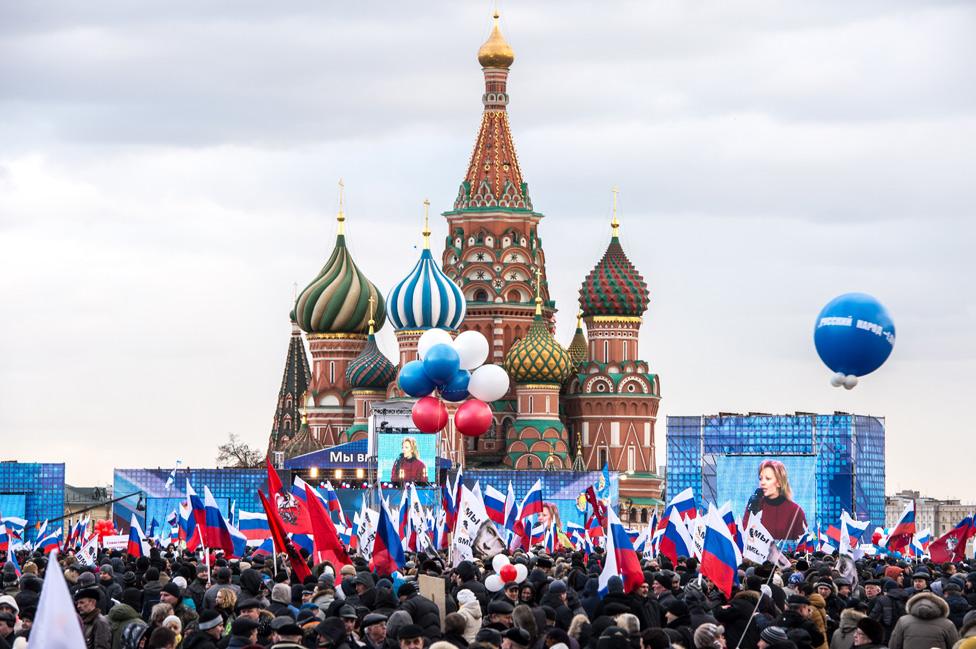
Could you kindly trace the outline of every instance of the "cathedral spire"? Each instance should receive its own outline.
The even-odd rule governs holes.
[[[454,206],[454,210],[494,208],[509,211],[523,211],[532,212],[532,204],[519,166],[511,133],[506,110],[509,99],[507,92],[507,78],[514,59],[514,52],[501,33],[498,22],[499,15],[496,10],[493,19],[493,25],[488,40],[479,48],[478,59],[483,69],[485,88],[482,98],[484,109],[481,125],[467,171]]]
[[[269,441],[269,455],[272,451],[279,450],[297,434],[301,419],[300,410],[311,379],[310,368],[300,330],[293,311],[291,315],[291,335],[288,348],[285,366]]]

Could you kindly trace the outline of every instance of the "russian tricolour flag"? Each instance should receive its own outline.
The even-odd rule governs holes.
[[[132,514],[130,521],[130,527],[127,548],[127,553],[134,557],[139,558],[144,556],[143,542],[145,538],[135,514]]]
[[[405,557],[401,541],[385,507],[380,506],[377,528],[373,545],[372,558],[369,566],[380,576],[390,575],[405,565]]]
[[[909,544],[916,531],[915,514],[915,501],[911,500],[906,507],[898,522],[891,531],[885,544],[888,549],[898,552],[902,552]]]
[[[261,512],[250,512],[243,510],[238,510],[238,524],[240,532],[250,541],[263,541],[272,536],[266,513]]]
[[[606,561],[598,580],[600,597],[605,596],[608,592],[608,584],[610,577],[618,575],[622,578],[625,592],[629,593],[635,590],[644,580],[639,558],[634,550],[627,532],[614,511],[608,507],[607,513],[608,531],[605,542]]]
[[[505,524],[505,511],[506,497],[501,492],[491,485],[487,485],[484,492],[484,503],[489,519],[495,523],[500,524]]]
[[[706,516],[706,527],[701,560],[701,570],[703,575],[712,581],[719,590],[725,594],[726,598],[731,598],[732,587],[738,582],[738,567],[742,560],[741,555],[735,541],[730,533],[729,529],[716,510],[712,509]]]
[[[689,487],[682,491],[674,497],[670,503],[666,506],[665,511],[676,510],[683,518],[692,519],[697,517],[697,510],[693,490]]]
[[[666,512],[660,524],[665,527],[658,541],[658,551],[669,558],[677,566],[679,556],[690,557],[694,555],[694,542],[686,524],[677,510],[672,508]]]
[[[534,485],[529,490],[523,499],[520,508],[519,516],[523,519],[534,514],[542,513],[543,505],[542,486],[541,479],[538,479]]]

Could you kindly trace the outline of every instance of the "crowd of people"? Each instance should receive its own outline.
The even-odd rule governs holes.
[[[770,564],[741,566],[738,587],[728,599],[704,578],[695,559],[679,557],[675,565],[665,557],[643,561],[643,583],[634,585],[612,575],[600,591],[601,552],[513,552],[510,561],[526,565],[524,581],[504,583],[496,593],[485,587],[492,562],[464,561],[450,569],[444,556],[409,555],[407,563],[393,575],[374,574],[363,557],[338,569],[328,563],[312,566],[312,576],[299,582],[284,559],[259,555],[228,561],[218,556],[202,562],[198,557],[171,547],[137,559],[118,552],[101,552],[94,567],[83,567],[70,552],[55,563],[40,555],[22,556],[20,577],[9,562],[4,565],[0,613],[0,649],[31,647],[31,629],[46,574],[63,570],[89,649],[608,649],[976,649],[976,562],[939,565],[870,557],[856,562],[857,575],[845,580],[833,556],[817,554],[792,557],[790,569],[774,569]]]

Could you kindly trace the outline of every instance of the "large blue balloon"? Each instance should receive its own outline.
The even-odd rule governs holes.
[[[423,361],[424,369],[428,377],[437,385],[443,386],[457,374],[460,366],[460,357],[451,345],[442,343],[433,346],[427,352]]]
[[[848,375],[863,376],[877,370],[891,354],[895,340],[895,326],[885,307],[870,295],[859,293],[848,293],[835,298],[824,307],[817,318],[814,334],[815,347],[821,359],[832,371]]]
[[[470,373],[468,370],[460,369],[451,380],[446,383],[440,390],[440,395],[445,401],[452,402],[461,402],[468,398],[469,393],[467,388],[470,380]]]
[[[399,374],[398,381],[399,387],[407,394],[413,397],[423,397],[428,395],[435,389],[435,383],[426,375],[423,361],[415,360],[404,365]]]

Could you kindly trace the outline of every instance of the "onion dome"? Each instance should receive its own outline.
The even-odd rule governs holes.
[[[301,416],[301,425],[298,432],[288,445],[283,448],[285,458],[288,459],[316,451],[322,446],[313,439],[304,411]]]
[[[370,317],[369,307],[371,298],[376,300],[375,321],[380,324],[375,329],[381,328],[386,318],[384,301],[379,291],[356,266],[346,245],[344,230],[344,217],[340,191],[340,207],[337,219],[339,224],[335,248],[318,275],[299,295],[295,307],[296,320],[301,328],[308,333],[362,333],[366,331]]]
[[[348,365],[346,371],[346,379],[352,389],[360,389],[383,390],[396,379],[397,374],[395,366],[379,349],[376,343],[373,326],[375,322],[371,319],[369,323],[369,333],[366,345],[362,351]]]
[[[578,368],[581,364],[587,361],[588,353],[588,346],[587,341],[583,332],[581,319],[583,311],[579,311],[577,319],[577,326],[575,334],[567,350],[569,354],[574,369]]]
[[[520,384],[539,383],[561,384],[572,372],[572,362],[569,354],[553,337],[542,318],[542,301],[537,289],[535,317],[525,337],[511,347],[504,361],[504,367],[515,382]]]
[[[466,309],[466,302],[460,288],[442,271],[440,266],[434,259],[430,250],[430,235],[428,210],[430,201],[425,201],[424,249],[419,260],[407,277],[398,283],[389,294],[390,318],[396,330],[411,330],[435,328],[454,330],[458,328],[465,317]]]
[[[489,68],[501,68],[508,69],[514,61],[514,51],[501,34],[498,20],[500,14],[496,11],[493,17],[493,26],[489,38],[481,47],[478,52],[478,60],[482,67]]]
[[[603,257],[585,279],[580,290],[580,302],[584,316],[640,317],[646,310],[649,302],[649,296],[647,285],[637,269],[626,256],[619,242],[619,223],[616,216],[616,194],[615,192],[611,241]]]

